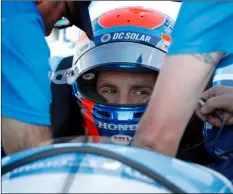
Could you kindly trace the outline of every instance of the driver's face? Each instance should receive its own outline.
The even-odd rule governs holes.
[[[105,98],[106,101],[111,104],[145,104],[148,102],[152,92],[157,76],[158,75],[146,73],[142,73],[120,72],[103,72],[99,74],[97,81],[97,90],[100,95]]]

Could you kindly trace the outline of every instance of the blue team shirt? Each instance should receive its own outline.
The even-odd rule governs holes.
[[[172,42],[167,55],[182,54],[193,54],[202,53],[219,52],[223,52],[227,55],[222,58],[217,66],[213,82],[213,85],[222,85],[233,86],[233,1],[184,1],[181,6],[179,14],[172,33]]]
[[[2,115],[8,117],[29,123],[43,125],[50,125],[50,119],[49,108],[51,99],[50,86],[50,82],[48,76],[48,72],[50,71],[49,62],[50,51],[44,36],[45,36],[44,23],[36,7],[36,3],[32,1],[18,2],[20,1],[2,1],[2,22],[1,20],[2,27]]]
[[[231,1],[184,1],[181,6],[179,14],[172,33],[173,40],[169,49],[168,55],[177,54],[199,53],[220,52],[228,53],[233,54],[233,36],[232,38],[233,30],[233,2]]]
[[[231,1],[183,1],[179,14],[172,33],[172,42],[167,55],[182,54],[191,54],[217,52],[222,52],[226,54],[220,61],[215,70],[213,82],[213,86],[220,85],[229,86],[233,86],[233,2]],[[229,160],[225,161],[219,161],[208,166],[220,172],[233,181],[233,157]],[[223,130],[227,133],[221,136],[222,141],[218,148],[225,150],[232,148],[233,144],[231,137],[233,128],[230,125]],[[217,134],[218,129],[210,126],[211,132]]]

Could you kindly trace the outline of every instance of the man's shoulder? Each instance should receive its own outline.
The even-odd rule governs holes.
[[[172,42],[167,55],[176,54],[188,54],[205,53],[218,52],[229,53],[233,53],[233,44],[231,40],[233,32],[232,24],[233,10],[233,2],[227,1],[222,2],[214,1],[198,1],[184,1],[182,5],[176,22],[172,34]]]
[[[208,21],[213,21],[217,19],[220,19],[225,16],[223,15],[228,15],[232,13],[233,13],[233,8],[232,10],[233,2],[231,1],[222,1],[224,2],[216,1],[184,1],[181,6],[180,11],[178,17],[186,15],[188,16],[192,16],[193,20],[195,20],[195,18],[200,18],[204,16],[210,16],[208,17],[203,18],[205,21],[210,20]],[[201,21],[200,24],[200,25],[204,25]],[[220,16],[217,18],[213,17],[215,16]],[[229,20],[232,18],[228,18]]]
[[[8,54],[14,54],[16,57],[16,51],[18,55],[29,57],[36,55],[42,53],[46,53],[46,57],[50,56],[49,55],[49,49],[44,37],[44,23],[42,18],[38,10],[37,11],[36,3],[32,1],[4,1],[1,8],[2,12],[2,44],[9,49],[3,49]],[[33,49],[36,45],[37,52]],[[7,50],[11,50],[8,53]],[[38,60],[39,58],[35,59]],[[46,59],[48,58],[43,58]]]
[[[9,34],[4,34],[4,29],[6,29],[6,31],[13,31],[16,36],[16,32],[19,35],[15,37],[18,37],[23,38],[21,34],[20,34],[23,30],[23,34],[27,34],[27,36],[33,33],[34,37],[43,34],[43,38],[44,36],[44,23],[40,13],[37,8],[36,3],[37,2],[31,1],[3,1],[1,7],[2,13],[1,21],[2,19],[3,32],[4,36],[8,35]],[[32,29],[36,29],[33,32]],[[43,28],[43,31],[39,30]]]
[[[1,5],[2,9],[2,18],[10,18],[16,16],[25,14],[30,13],[38,14],[39,16],[39,12],[37,10],[36,6],[36,2],[34,1],[2,1]]]

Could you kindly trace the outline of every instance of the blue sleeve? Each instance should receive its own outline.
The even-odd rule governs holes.
[[[50,86],[50,81],[48,77],[49,70],[50,72],[49,61],[50,52],[46,41],[44,37],[44,25],[41,17],[38,11],[37,11],[35,2],[30,1],[26,2],[11,1],[7,2],[2,2],[2,115],[8,117],[29,123],[41,125],[50,125],[50,119],[49,108],[51,99]]]
[[[184,54],[205,53],[216,52],[233,53],[233,2],[231,1],[184,1],[181,6],[179,14],[173,30],[172,37],[172,42],[167,55],[180,54]]]

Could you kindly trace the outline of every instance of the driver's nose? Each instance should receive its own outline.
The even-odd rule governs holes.
[[[119,98],[119,102],[118,103],[122,105],[125,105],[132,104],[132,99],[131,101],[128,89],[123,89],[125,90],[121,90],[120,93]]]

